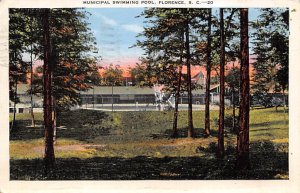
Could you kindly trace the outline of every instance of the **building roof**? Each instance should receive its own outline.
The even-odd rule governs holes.
[[[153,88],[145,87],[127,86],[115,86],[114,85],[113,90],[114,95],[154,95],[155,92]],[[87,91],[79,92],[82,94],[87,94],[92,95],[93,93],[99,95],[111,95],[112,93],[112,87],[110,86],[95,86],[93,92],[93,88]],[[204,90],[202,89],[198,89],[191,92],[194,94],[204,94]]]
[[[155,92],[153,88],[146,87],[128,86],[115,86],[114,85],[113,90],[114,95],[127,95],[131,94],[136,95],[154,95]],[[94,87],[86,91],[81,91],[80,94],[83,94],[92,95],[93,93],[99,95],[111,95],[112,93],[112,87],[110,86],[94,86]],[[19,84],[18,87],[18,94],[28,94],[25,92],[29,89],[29,85],[25,84]],[[202,89],[197,89],[192,91],[193,94],[204,94],[206,90]]]
[[[146,87],[125,86],[114,86],[113,88],[113,92],[115,95],[126,94],[124,95],[133,94],[154,94],[154,90],[152,88]],[[102,95],[100,94],[107,95],[111,95],[112,93],[112,87],[110,86],[96,86],[86,91],[79,92],[82,94],[95,94]]]

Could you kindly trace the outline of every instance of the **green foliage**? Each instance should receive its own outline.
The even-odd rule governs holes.
[[[236,104],[234,105],[239,105],[239,97],[240,79],[240,69],[236,67],[232,68],[231,68],[229,72],[225,77],[225,82],[228,86],[230,89],[231,101]]]
[[[90,54],[96,51],[95,43],[95,39],[87,23],[87,17],[88,13],[82,9],[50,9],[50,39],[52,47],[51,52],[51,64],[53,68],[53,95],[56,101],[56,107],[61,110],[69,108],[80,103],[80,98],[77,92],[91,88],[91,83],[98,84],[99,80],[97,73],[96,58]],[[15,52],[20,58],[24,55],[32,52],[37,60],[43,60],[44,56],[42,42],[43,38],[42,23],[42,9],[10,9],[10,49],[10,55],[13,56]],[[42,75],[37,73],[34,78],[34,94],[42,94]],[[24,69],[27,64],[20,63]],[[26,72],[23,71],[22,75],[26,78]]]
[[[86,90],[90,88],[92,83],[98,81],[94,74],[97,74],[96,58],[90,55],[90,53],[96,50],[95,45],[95,39],[89,27],[88,28],[87,17],[88,13],[86,11],[78,9],[52,9],[51,16],[52,32],[51,34],[53,46],[53,57],[55,61],[54,65],[53,78],[54,87],[53,90],[57,105],[59,109],[67,109],[71,106],[80,104],[80,98],[78,91]]]
[[[278,86],[282,87],[279,90],[285,91],[288,87],[288,63],[289,65],[288,56],[288,48],[289,25],[288,16],[288,9],[284,8],[271,8],[267,9],[262,9],[258,20],[253,23],[253,27],[257,29],[253,34],[254,39],[253,44],[253,51],[256,56],[256,60],[253,65],[255,70],[254,79],[254,84],[252,89],[259,95],[267,95],[268,92],[278,91]]]
[[[109,86],[113,85],[115,86],[119,86],[123,85],[123,83],[122,77],[123,72],[119,65],[114,66],[111,64],[106,68],[102,76],[103,80],[102,84]]]
[[[146,23],[148,24],[144,31],[140,36],[144,36],[145,40],[143,41],[137,41],[137,45],[143,48],[147,56],[142,62],[146,64],[147,76],[148,74],[147,80],[149,81],[150,85],[155,83],[164,84],[165,88],[174,94],[178,85],[179,69],[183,64],[183,60],[188,57],[191,59],[191,63],[195,63],[198,55],[193,52],[188,54],[184,43],[188,40],[184,40],[184,34],[192,31],[191,27],[193,23],[196,23],[196,14],[201,15],[197,12],[203,12],[203,10],[197,9],[180,9],[148,8],[140,15],[146,18]],[[196,48],[197,42],[193,39],[191,34],[191,39],[188,43],[189,46]],[[188,32],[183,29],[188,25]],[[182,84],[183,89],[186,87]]]
[[[265,108],[273,106],[272,105],[272,96],[265,91],[263,90],[257,90],[251,97],[251,106],[261,106],[265,107]]]
[[[233,69],[232,67],[227,75],[226,74],[225,81],[230,88],[236,88],[234,89],[238,90],[239,84],[239,80],[240,72],[238,67],[234,67]]]
[[[147,78],[146,66],[145,65],[141,63],[137,63],[135,67],[130,68],[130,74],[132,79],[133,85],[142,86],[146,86],[146,85],[150,86],[149,84],[150,80],[149,82]]]
[[[10,100],[17,102],[20,100],[17,97],[17,92],[16,88],[18,83],[26,83],[26,73],[28,70],[29,66],[28,62],[24,62],[22,54],[26,51],[26,49],[29,44],[30,37],[27,30],[28,28],[29,17],[23,14],[17,9],[9,9],[9,17],[10,21],[9,30],[9,82]]]
[[[145,37],[146,40],[142,41],[137,41],[137,46],[141,47],[145,50],[147,57],[142,61],[146,64],[149,78],[148,81],[163,83],[170,90],[174,92],[176,89],[178,77],[178,67],[183,65],[186,54],[183,35],[186,33],[183,29],[186,24],[189,24],[190,40],[189,44],[191,52],[190,54],[191,64],[198,65],[205,65],[207,60],[206,52],[207,30],[208,30],[207,23],[209,13],[209,9],[182,9],[148,8],[139,17],[146,17],[146,23],[148,24],[141,36]],[[237,40],[239,24],[237,9],[225,9],[226,55],[228,61],[235,61],[238,56],[239,44]],[[219,31],[219,22],[217,17],[214,13],[212,16],[212,52],[211,54],[213,69],[218,71],[220,46]],[[186,89],[186,80],[183,81],[182,90]]]

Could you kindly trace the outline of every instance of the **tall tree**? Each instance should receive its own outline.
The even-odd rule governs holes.
[[[194,130],[192,112],[192,89],[191,78],[191,74],[190,49],[190,39],[189,41],[190,34],[189,36],[190,30],[189,26],[190,21],[189,10],[188,7],[185,11],[186,15],[185,24],[185,49],[186,55],[185,55],[187,70],[187,83],[188,101],[188,137],[193,137],[194,135]]]
[[[53,83],[53,90],[54,106],[53,110],[59,115],[60,111],[66,110],[75,105],[81,104],[81,100],[79,91],[83,91],[91,88],[91,82],[98,81],[99,76],[95,79],[94,75],[98,74],[98,68],[96,64],[97,58],[88,54],[96,50],[93,35],[88,27],[87,18],[88,13],[81,9],[51,9],[51,14],[52,16],[50,22],[50,32],[52,48],[53,70],[53,75],[52,79]],[[35,55],[39,56],[39,59],[43,59],[43,54],[38,51],[43,49],[41,49],[42,34],[38,27],[34,32],[36,48]],[[38,95],[43,92],[42,81],[40,80],[43,76],[36,76],[37,80],[34,81],[33,93]],[[32,9],[34,19],[39,25],[40,21],[39,9]],[[57,116],[55,112],[54,119]]]
[[[177,138],[178,136],[178,113],[179,101],[181,89],[182,75],[182,66],[181,64],[178,68],[178,73],[179,71],[178,78],[178,83],[175,95],[175,105],[173,119],[173,132],[172,137]],[[182,56],[180,60],[182,61]]]
[[[35,22],[33,14],[34,14],[34,12],[30,10],[28,13],[29,19],[29,27],[28,25],[29,30],[26,30],[30,33],[28,33],[29,39],[29,44],[30,62],[30,91],[29,89],[31,107],[30,109],[31,119],[31,126],[35,127],[35,121],[34,112],[33,91],[33,79],[34,75],[33,68],[33,64],[34,46],[34,38],[33,28],[39,27],[33,25],[37,25],[37,22]]]
[[[178,73],[178,82],[175,95],[175,106],[173,118],[173,136],[174,138],[178,137],[178,110],[180,94],[182,85],[182,61],[183,63],[182,57],[183,47],[182,45],[180,50],[181,50],[179,62]],[[181,39],[183,43],[184,38],[184,34],[182,29],[181,34]]]
[[[212,42],[211,33],[212,22],[211,24],[212,11],[211,9],[212,8],[208,9],[208,22],[207,41],[206,56],[207,60],[206,71],[206,80],[205,103],[205,128],[204,132],[205,136],[209,136],[210,134],[210,91],[211,73],[211,40]]]
[[[31,43],[30,48],[30,98],[31,108],[30,110],[32,121],[31,125],[34,127],[35,127],[35,123],[34,112],[33,107],[34,109],[33,100],[33,76],[34,78],[33,73],[33,47]],[[32,29],[32,28],[33,27],[29,28]]]
[[[50,169],[54,167],[55,157],[54,152],[53,137],[53,133],[52,110],[52,62],[53,62],[51,57],[50,32],[49,28],[50,24],[49,20],[50,16],[50,9],[44,9],[43,12],[42,20],[43,26],[43,36],[44,58],[44,63],[43,80],[44,78],[43,84],[43,88],[44,98],[43,102],[44,108],[44,115],[45,137],[45,153],[44,158],[46,170]]]
[[[219,116],[219,120],[218,139],[218,157],[222,158],[224,155],[224,113],[225,107],[224,107],[225,87],[225,42],[224,23],[224,17],[223,8],[220,8],[220,37],[221,45],[220,64],[220,101]]]
[[[82,9],[54,9],[50,12],[53,16],[51,20],[51,34],[53,45],[52,49],[53,51],[53,59],[55,63],[53,69],[53,94],[58,112],[69,108],[75,105],[81,104],[81,98],[79,92],[91,89],[93,84],[96,85],[100,77],[95,77],[98,73],[97,58],[89,53],[98,51],[95,46],[95,38],[88,25],[87,18],[89,13]]]
[[[220,73],[217,71],[220,71],[220,64],[221,56],[220,58],[221,48],[221,36],[216,34],[221,34],[220,23],[221,21],[216,16],[212,15],[211,10],[207,8],[206,15],[207,15],[204,19],[205,23],[199,25],[198,28],[201,34],[206,34],[206,39],[202,41],[208,42],[206,44],[206,52],[205,56],[206,68],[206,83],[205,112],[205,124],[204,135],[207,136],[209,135],[210,126],[209,119],[210,121],[209,112],[209,106],[210,100],[209,102],[210,92],[210,84],[218,84],[219,82]],[[226,58],[225,64],[232,60],[236,60],[237,54],[236,42],[238,25],[236,23],[236,17],[237,9],[223,9],[223,22],[224,40],[225,38],[224,47],[225,51],[224,51]],[[216,76],[211,79],[210,74],[211,70],[215,70],[217,72],[217,76]]]
[[[250,99],[249,90],[250,86],[249,77],[249,48],[248,25],[248,9],[243,7],[240,11],[240,19],[241,25],[240,23],[241,29],[240,33],[241,39],[241,46],[240,44],[241,51],[240,55],[241,59],[240,85],[240,98],[239,119],[239,131],[237,137],[237,168],[247,168],[249,165],[249,111]]]

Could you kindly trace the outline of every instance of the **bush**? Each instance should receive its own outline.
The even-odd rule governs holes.
[[[251,97],[251,101],[250,99],[251,105],[252,106],[262,106],[266,108],[268,107],[272,107],[273,106],[272,101],[272,96],[267,93],[260,91],[255,92]]]
[[[208,153],[216,153],[217,149],[217,144],[216,142],[212,142],[210,143],[209,143],[208,147],[199,146],[196,148],[196,152],[199,153],[203,152]]]

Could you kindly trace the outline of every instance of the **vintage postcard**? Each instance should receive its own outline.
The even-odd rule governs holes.
[[[300,191],[299,151],[298,106],[299,90],[298,86],[300,69],[297,64],[300,53],[299,37],[300,33],[300,1],[250,1],[146,0],[104,0],[45,1],[33,0],[21,2],[16,0],[0,0],[0,80],[1,84],[0,117],[1,128],[0,185],[0,193],[29,192],[197,192],[284,192],[295,193]]]

